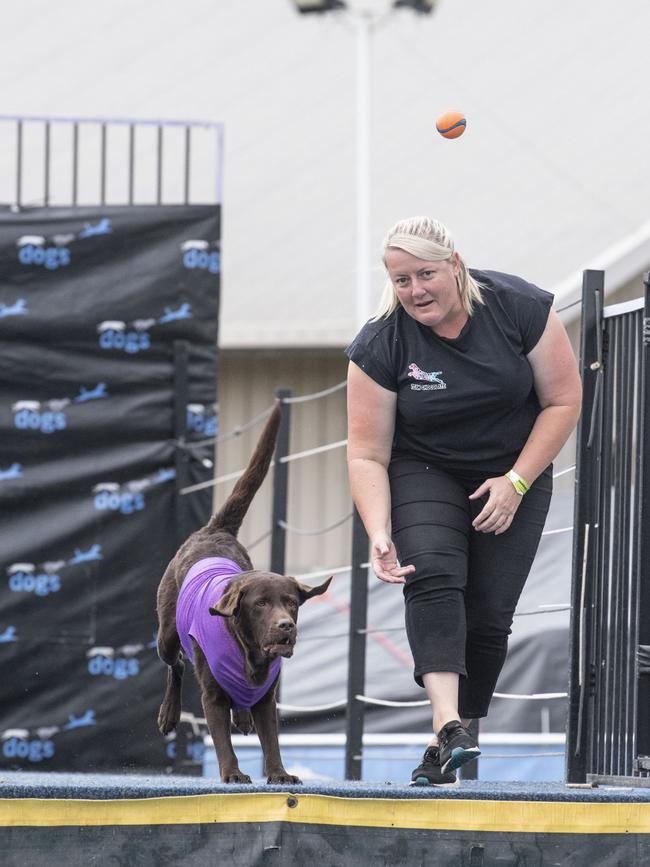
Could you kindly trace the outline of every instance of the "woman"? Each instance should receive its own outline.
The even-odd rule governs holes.
[[[414,680],[425,688],[432,707],[433,736],[419,767],[412,772],[412,784],[456,785],[455,769],[479,755],[478,745],[467,728],[471,719],[485,717],[505,658],[514,611],[537,549],[552,493],[552,462],[576,425],[581,403],[581,386],[576,362],[565,329],[551,307],[553,296],[518,277],[490,271],[468,270],[445,226],[430,218],[413,218],[396,223],[384,241],[384,262],[389,279],[377,314],[362,329],[348,349],[348,462],[352,494],[370,539],[372,566],[379,580],[404,586],[406,630],[414,659]]]

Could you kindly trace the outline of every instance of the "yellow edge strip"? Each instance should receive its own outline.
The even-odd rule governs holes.
[[[600,834],[650,833],[650,803],[545,802],[450,799],[399,799],[349,798],[311,794],[253,793],[234,793],[116,800],[39,799],[0,799],[0,827],[69,826],[108,826],[131,825],[289,822],[327,825],[463,831]]]

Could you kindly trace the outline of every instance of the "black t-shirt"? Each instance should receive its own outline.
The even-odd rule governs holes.
[[[484,305],[478,305],[456,339],[441,337],[406,313],[401,306],[386,318],[365,325],[346,351],[347,356],[381,386],[397,393],[396,418],[392,457],[415,456],[450,469],[483,471],[501,473],[510,468],[526,442],[540,408],[534,389],[532,370],[526,356],[535,347],[545,328],[554,296],[518,277],[497,272],[471,270],[471,274],[480,283]]]

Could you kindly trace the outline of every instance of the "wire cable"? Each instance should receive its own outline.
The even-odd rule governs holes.
[[[283,398],[280,403],[287,404],[296,404],[306,402],[328,396],[338,391],[346,386],[347,384],[346,380],[344,380],[334,386],[318,392],[301,396]]]
[[[305,529],[294,527],[281,520],[278,521],[278,525],[285,531],[294,533],[298,535],[318,535],[326,533],[342,525],[352,518],[353,512],[351,511],[340,519],[334,523],[324,527],[313,529]]]

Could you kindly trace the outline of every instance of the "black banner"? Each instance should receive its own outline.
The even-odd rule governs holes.
[[[220,212],[216,206],[135,207],[0,210],[0,665],[0,767],[39,770],[154,770],[186,758],[197,765],[201,738],[187,738],[180,758],[176,744],[160,737],[155,724],[166,672],[155,651],[155,592],[163,570],[184,536],[205,522],[211,507],[211,489],[182,497],[180,488],[211,477],[213,446],[192,444],[217,434],[216,363],[220,261]],[[200,713],[194,693],[184,703]]]

